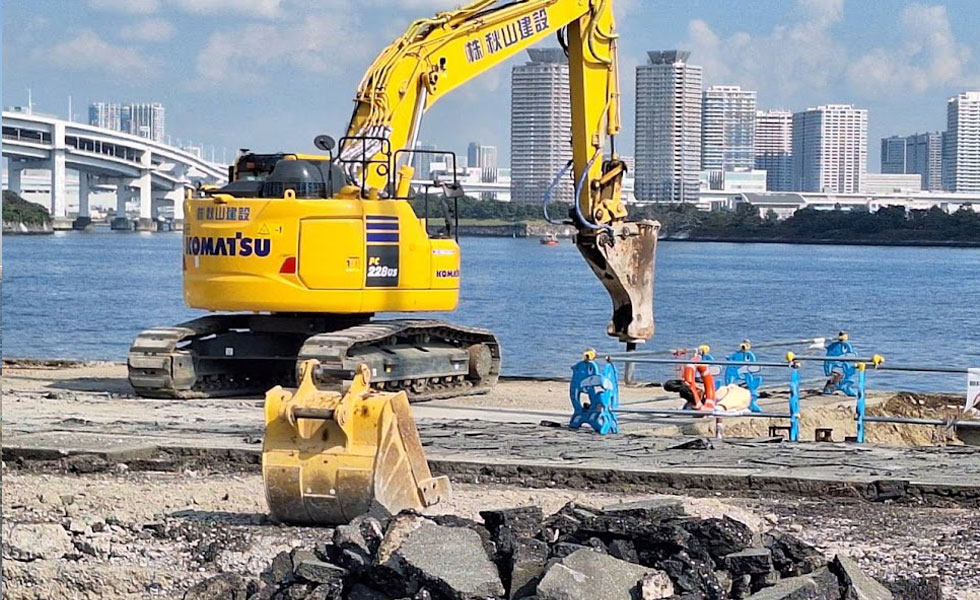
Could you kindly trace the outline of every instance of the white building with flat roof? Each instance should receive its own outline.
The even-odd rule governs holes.
[[[917,192],[922,192],[922,179],[919,174],[893,173],[867,173],[863,181],[862,191],[871,194],[883,194]]]
[[[514,66],[512,70],[511,107],[511,199],[516,202],[540,202],[554,179],[572,158],[571,137],[571,104],[569,84],[569,69],[566,56],[561,48],[528,49],[530,61],[525,64]],[[572,176],[561,179],[551,197],[553,201],[572,202],[574,195]]]
[[[701,191],[714,190],[730,192],[766,192],[767,173],[762,170],[742,169],[744,170],[703,170],[700,174]]]
[[[756,113],[756,91],[743,90],[740,86],[714,85],[703,91],[702,99],[701,142],[701,170],[728,170],[753,169],[755,155]]]
[[[648,51],[648,63],[636,68],[635,161],[635,193],[639,202],[696,202],[698,198],[701,149],[702,67],[688,63],[689,51]]]
[[[867,167],[867,136],[868,114],[866,109],[860,109],[848,104],[831,104],[808,109],[793,114],[792,149],[793,179],[791,184],[794,190],[808,192],[852,193],[861,191]]]
[[[947,108],[947,129],[945,135],[943,153],[943,175],[944,189],[956,192],[980,192],[980,91],[963,92],[948,99]]]

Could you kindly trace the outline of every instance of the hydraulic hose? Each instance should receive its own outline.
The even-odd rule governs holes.
[[[575,211],[579,222],[589,229],[596,230],[606,230],[612,237],[614,234],[614,229],[608,225],[600,225],[593,223],[586,218],[581,209],[580,197],[589,173],[595,162],[603,152],[600,147],[595,153],[586,166],[577,184],[574,200]]]
[[[572,161],[569,161],[566,165],[557,175],[549,185],[543,197],[543,212],[546,221],[551,224],[562,224],[562,222],[551,219],[548,212],[548,205],[550,202],[554,191],[560,183],[562,179],[569,171],[573,165]]]

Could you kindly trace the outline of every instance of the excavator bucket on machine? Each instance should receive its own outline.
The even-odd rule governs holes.
[[[370,389],[370,371],[366,365],[358,366],[347,393],[319,390],[314,383],[314,375],[319,366],[318,360],[309,360],[301,364],[299,385],[294,391],[277,386],[267,392],[265,402],[266,429],[262,457],[262,469],[268,505],[274,520],[299,524],[332,525],[347,523],[356,516],[367,513],[393,514],[406,509],[419,510],[447,499],[451,493],[448,477],[433,477],[429,469],[405,391],[380,392]]]

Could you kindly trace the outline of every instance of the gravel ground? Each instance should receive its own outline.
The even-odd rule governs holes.
[[[180,597],[188,586],[218,571],[233,571],[253,578],[279,551],[325,539],[330,532],[323,529],[279,526],[268,522],[261,479],[258,475],[133,473],[124,472],[84,476],[32,473],[10,469],[3,471],[4,598],[17,599]],[[775,524],[818,546],[829,554],[839,553],[855,557],[863,569],[878,576],[941,574],[949,597],[980,599],[980,575],[972,565],[980,551],[980,519],[969,509],[797,499],[701,498],[686,498],[690,513],[704,517],[728,514],[761,531]],[[474,518],[480,510],[538,503],[548,513],[571,499],[595,507],[640,496],[557,489],[534,489],[460,484],[454,487],[455,499],[437,510]],[[17,552],[11,532],[34,523],[54,523],[66,530],[64,558],[26,561],[11,559]]]

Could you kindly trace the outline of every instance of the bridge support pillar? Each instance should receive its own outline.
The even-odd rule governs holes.
[[[8,190],[17,194],[22,195],[22,178],[23,166],[18,161],[12,160],[8,160]]]
[[[183,230],[184,221],[185,217],[184,212],[184,202],[186,197],[187,189],[183,186],[179,186],[174,192],[174,204],[173,209],[174,221],[173,230]]]
[[[175,184],[177,188],[167,191],[157,191],[154,198],[157,217],[158,227],[160,231],[173,231],[182,230],[183,226],[183,199],[184,190],[183,186],[179,184]],[[162,207],[172,207],[172,218],[166,221],[162,220],[162,213],[170,213],[166,209],[161,210]]]
[[[111,230],[131,231],[133,228],[126,211],[126,204],[129,197],[129,186],[132,182],[127,179],[119,179],[117,184],[116,195],[116,212],[111,224]]]
[[[90,175],[82,171],[78,171],[79,190],[78,195],[79,208],[78,215],[72,224],[73,229],[78,230],[86,230],[94,228],[90,214],[90,206],[89,202],[90,186]]]
[[[50,211],[52,218],[52,222],[54,230],[62,230],[71,229],[71,223],[67,217],[66,165],[65,126],[63,122],[55,122],[52,137],[53,148],[51,152],[50,169],[51,178],[50,195]]]
[[[152,171],[151,152],[148,150],[141,155],[141,172],[140,176],[136,181],[136,186],[139,192],[139,219],[136,226],[136,231],[157,231],[157,224],[153,217],[151,177]]]

